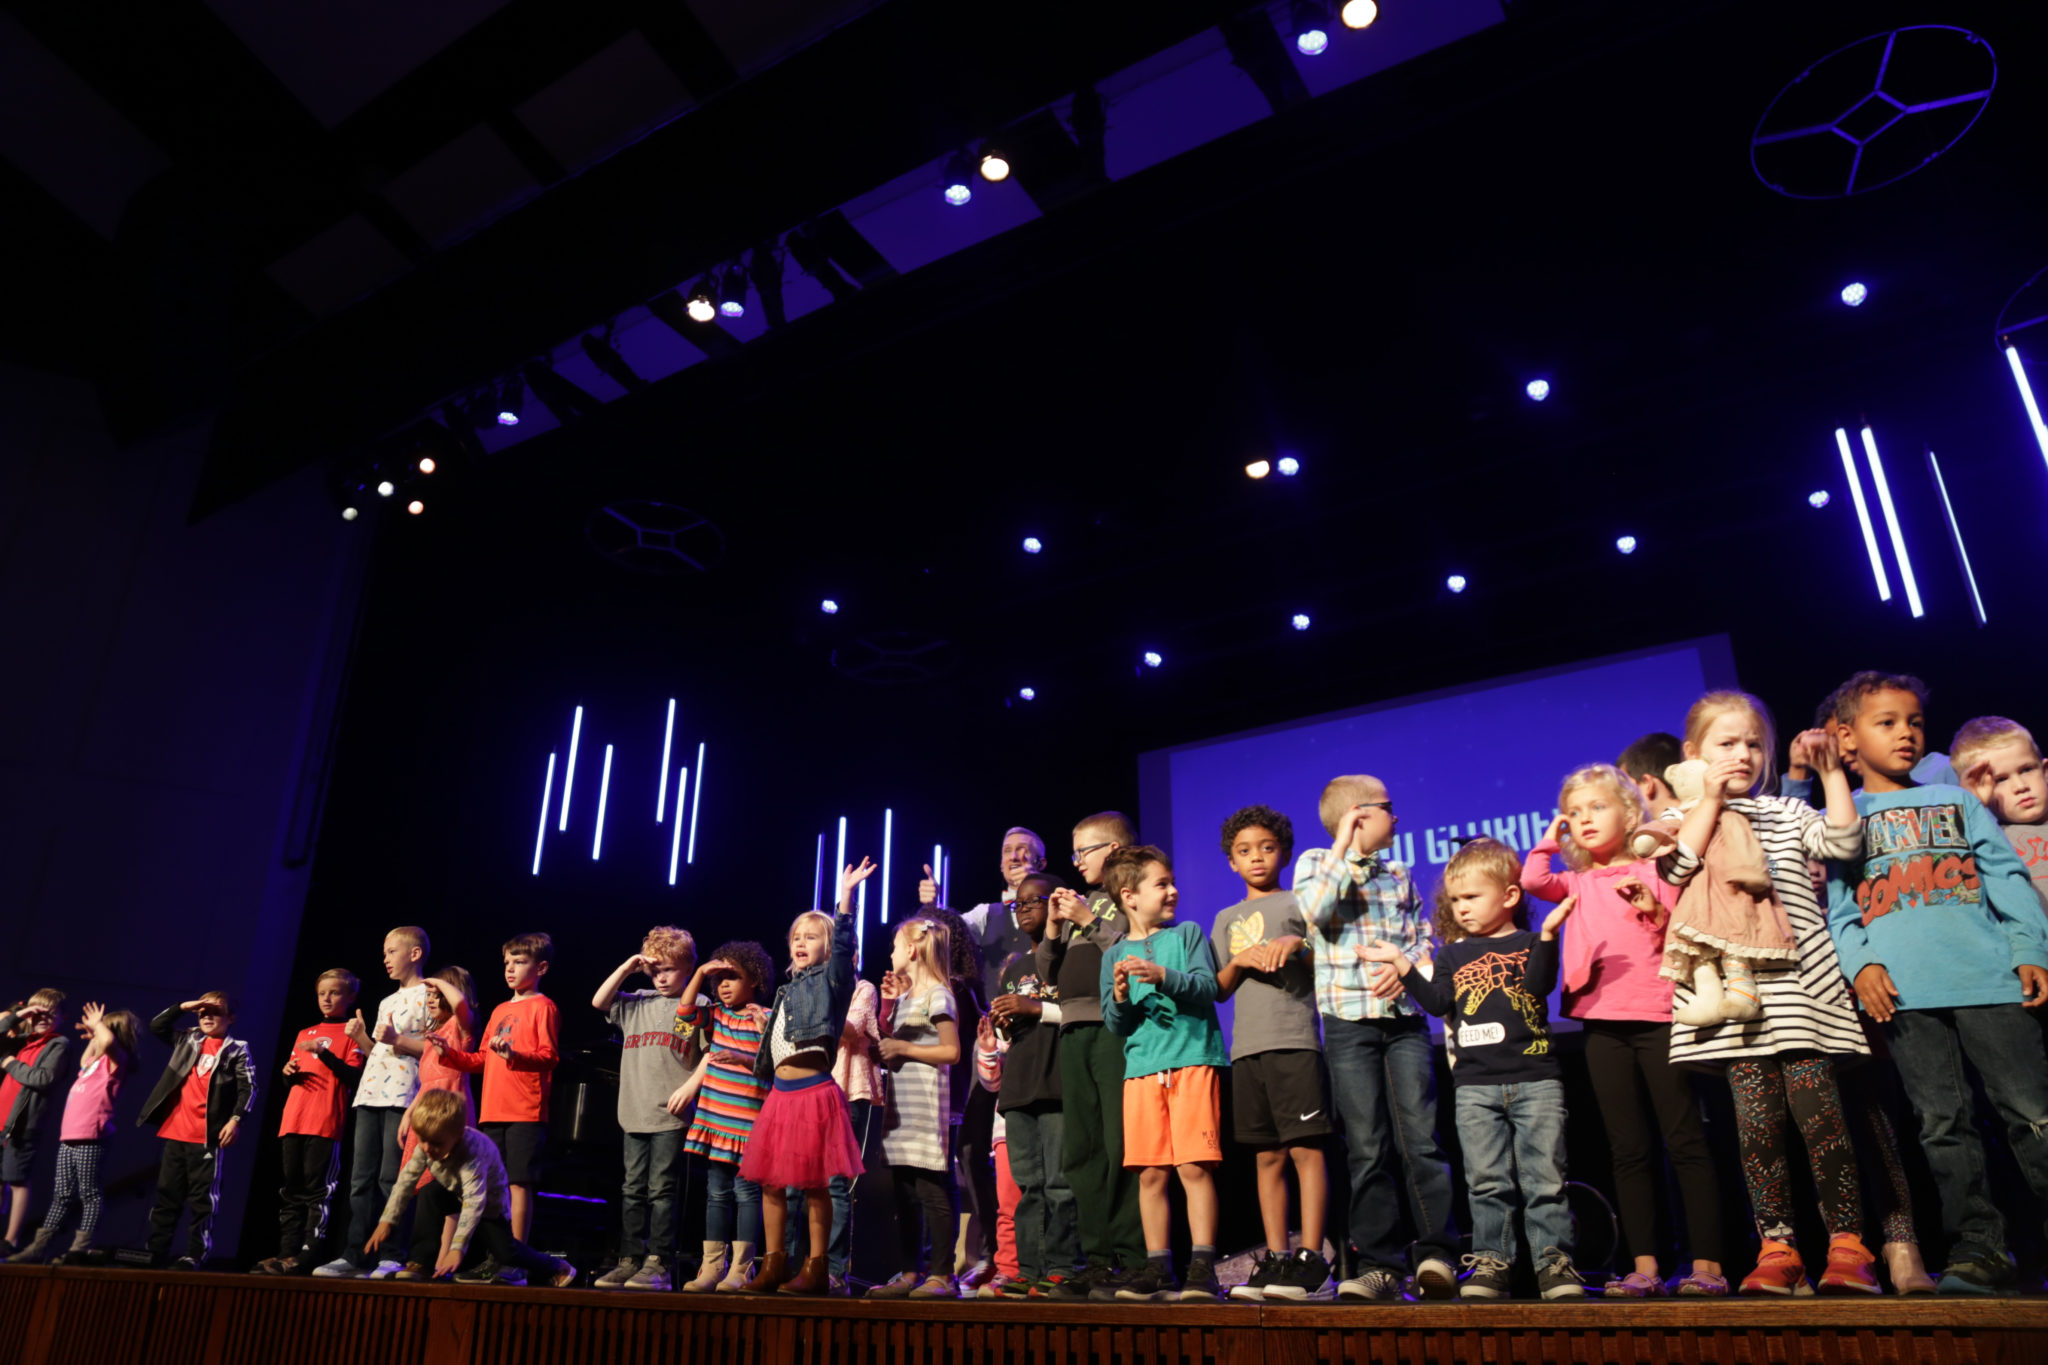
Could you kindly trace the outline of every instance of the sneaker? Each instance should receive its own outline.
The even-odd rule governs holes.
[[[1398,1272],[1384,1267],[1373,1267],[1338,1285],[1338,1299],[1349,1301],[1390,1302],[1400,1300],[1403,1296],[1402,1279]]]
[[[344,1255],[313,1269],[312,1276],[323,1278],[358,1278],[364,1275],[364,1270]]]
[[[573,1285],[578,1275],[577,1269],[566,1259],[556,1258],[554,1270],[549,1277],[549,1286],[557,1288],[565,1288]]]
[[[454,1277],[456,1282],[467,1284],[495,1284],[499,1283],[523,1285],[525,1281],[523,1273],[504,1265],[491,1255],[487,1254],[469,1268],[457,1271]]]
[[[624,1287],[640,1268],[636,1257],[621,1256],[613,1267],[593,1281],[592,1287],[602,1289],[614,1289]]]
[[[1461,1299],[1498,1300],[1511,1298],[1511,1263],[1491,1253],[1472,1253],[1463,1256],[1462,1261],[1467,1268],[1461,1282],[1459,1292]]]
[[[666,1292],[672,1288],[672,1277],[661,1257],[650,1255],[643,1259],[637,1271],[623,1283],[626,1289]]]
[[[1109,1268],[1101,1265],[1090,1265],[1073,1274],[1065,1276],[1051,1275],[1042,1284],[1047,1286],[1046,1297],[1059,1301],[1070,1302],[1087,1301],[1110,1272]]]
[[[887,1281],[870,1287],[866,1292],[865,1298],[881,1300],[906,1299],[921,1282],[922,1277],[912,1272],[900,1272]]]
[[[987,1300],[998,1299],[1009,1296],[1012,1286],[1019,1287],[1016,1295],[1021,1297],[1025,1282],[998,1273],[970,1291],[968,1280],[964,1276],[959,1283],[961,1296]]]
[[[1418,1263],[1414,1277],[1414,1289],[1417,1298],[1425,1300],[1447,1300],[1458,1296],[1458,1277],[1455,1269],[1448,1260],[1438,1256],[1427,1256]]]
[[[963,1296],[961,1290],[950,1277],[938,1275],[932,1275],[926,1277],[909,1290],[905,1298],[919,1300],[956,1299]]]
[[[1807,1278],[1800,1253],[1790,1244],[1772,1239],[1764,1239],[1756,1268],[1741,1283],[1739,1293],[1748,1296],[1779,1296],[1802,1297],[1813,1295],[1814,1290]]]
[[[1537,1267],[1537,1282],[1539,1297],[1546,1301],[1573,1299],[1583,1300],[1586,1296],[1584,1283],[1569,1257],[1563,1253],[1555,1251]]]
[[[1113,1293],[1117,1302],[1159,1302],[1177,1299],[1180,1287],[1168,1263],[1148,1258],[1143,1267],[1124,1277]]]
[[[1261,1250],[1256,1258],[1252,1275],[1246,1282],[1231,1287],[1228,1293],[1229,1299],[1237,1301],[1262,1302],[1267,1288],[1273,1281],[1283,1258],[1269,1250]]]
[[[1054,1272],[1028,1286],[1027,1297],[1034,1299],[1056,1300],[1062,1298],[1065,1292],[1073,1287],[1073,1277],[1059,1272]],[[1085,1297],[1085,1286],[1082,1291]]]
[[[1140,1273],[1137,1268],[1117,1267],[1106,1271],[1096,1283],[1091,1286],[1088,1297],[1093,1302],[1117,1302],[1120,1290]]]
[[[394,1260],[381,1260],[372,1267],[363,1272],[363,1278],[374,1279],[386,1279],[394,1277],[398,1271],[402,1268],[401,1263]]]
[[[390,1277],[395,1280],[406,1281],[426,1280],[432,1276],[431,1268],[415,1261],[408,1261]]]
[[[1177,1298],[1182,1302],[1218,1302],[1222,1300],[1222,1288],[1215,1274],[1213,1257],[1207,1256],[1192,1257]]]
[[[1276,1258],[1271,1280],[1263,1287],[1265,1301],[1300,1302],[1333,1300],[1337,1295],[1328,1263],[1319,1252],[1302,1246],[1287,1256]]]
[[[284,1262],[284,1258],[273,1256],[262,1260],[251,1266],[248,1273],[255,1275],[275,1275],[281,1273]]]
[[[1003,1285],[1000,1297],[1021,1299],[1031,1297],[1040,1282],[1023,1277],[1010,1277],[998,1276],[996,1281],[990,1282]]]
[[[1874,1272],[1875,1257],[1855,1234],[1838,1234],[1831,1238],[1825,1268],[1818,1282],[1818,1292],[1827,1295],[1865,1294],[1878,1296],[1882,1291]]]
[[[187,1272],[195,1272],[201,1270],[201,1263],[195,1258],[187,1255],[178,1257],[169,1264],[167,1268],[174,1271]]]
[[[1938,1294],[1994,1295],[2009,1289],[2016,1277],[2015,1267],[2009,1254],[2003,1252],[1956,1259],[1944,1270],[1937,1283]]]
[[[998,1276],[998,1271],[989,1260],[979,1260],[955,1280],[962,1297],[972,1294],[978,1295],[979,1290]]]
[[[833,1275],[828,1277],[826,1295],[833,1297],[846,1297],[849,1293],[848,1278],[844,1275]]]

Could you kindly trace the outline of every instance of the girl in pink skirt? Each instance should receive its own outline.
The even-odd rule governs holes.
[[[836,918],[809,910],[795,919],[789,934],[791,973],[776,995],[767,1035],[756,1059],[756,1078],[773,1084],[756,1119],[738,1175],[762,1187],[765,1254],[742,1292],[820,1295],[829,1291],[828,1254],[831,1221],[830,1182],[836,1176],[852,1179],[865,1172],[845,1095],[832,1078],[831,1070],[853,994],[856,925],[853,914],[854,889],[876,869],[865,857],[858,867],[845,867]],[[793,1274],[784,1247],[790,1187],[804,1190],[809,1234],[808,1256]]]

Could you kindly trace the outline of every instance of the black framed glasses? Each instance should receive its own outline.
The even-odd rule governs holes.
[[[1104,841],[1075,850],[1072,859],[1074,866],[1079,867],[1087,855],[1100,849],[1112,847],[1114,841]]]
[[[1376,808],[1381,809],[1391,815],[1394,810],[1394,804],[1390,799],[1381,801],[1376,801],[1355,803],[1355,808]]]

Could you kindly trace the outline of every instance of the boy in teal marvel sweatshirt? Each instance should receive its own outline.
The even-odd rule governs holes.
[[[1105,951],[1100,986],[1105,1027],[1124,1039],[1125,1075],[1122,1097],[1125,1165],[1139,1169],[1139,1204],[1148,1255],[1147,1266],[1117,1291],[1122,1301],[1215,1301],[1221,1295],[1214,1271],[1218,1205],[1211,1172],[1221,1159],[1219,1072],[1228,1063],[1214,1005],[1218,987],[1212,949],[1199,925],[1173,922],[1178,896],[1168,855],[1154,846],[1117,849],[1104,866],[1103,884],[1129,918],[1126,937]],[[1193,1245],[1185,1286],[1175,1279],[1170,1257],[1168,1178],[1177,1169],[1184,1190]]]
[[[1865,783],[1855,802],[1864,819],[1862,860],[1830,868],[1829,924],[1841,963],[1866,1011],[1882,1024],[1921,1127],[1923,1145],[1940,1191],[1951,1262],[1938,1283],[1941,1293],[1995,1293],[2015,1276],[2001,1216],[1988,1193],[1965,1061],[1975,1068],[2009,1129],[2013,1154],[2037,1196],[2048,1199],[2048,1063],[2036,1025],[2026,1012],[2048,1002],[2048,937],[2029,876],[1992,815],[1969,792],[1952,785],[1913,786],[1911,772],[1924,750],[1924,684],[1908,676],[1860,672],[1836,693],[1836,728],[1846,754],[1854,754]]]

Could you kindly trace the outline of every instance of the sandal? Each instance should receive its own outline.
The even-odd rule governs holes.
[[[1729,1282],[1724,1276],[1695,1270],[1676,1281],[1672,1291],[1676,1295],[1682,1297],[1727,1297],[1730,1292]]]
[[[1633,1271],[1624,1276],[1608,1280],[1603,1291],[1603,1297],[1638,1299],[1664,1296],[1666,1291],[1662,1280],[1655,1275],[1639,1271]]]

